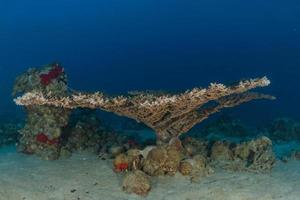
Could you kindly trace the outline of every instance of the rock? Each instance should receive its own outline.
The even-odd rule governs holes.
[[[114,171],[117,172],[121,172],[125,171],[129,169],[129,163],[128,156],[126,154],[122,153],[123,154],[119,154],[114,160],[113,163],[114,167]]]
[[[123,181],[122,186],[123,191],[124,191],[131,194],[132,193],[134,193],[138,195],[145,196],[148,194],[151,189],[151,183],[149,177],[143,172],[139,170],[136,170],[136,171],[128,173],[125,177]]]
[[[127,154],[129,165],[129,170],[134,171],[134,170],[138,170],[142,169],[144,160],[144,157],[142,155],[140,150],[136,149],[131,149],[129,150],[128,150],[126,154]]]
[[[191,182],[197,182],[201,181],[201,178],[208,176],[208,175],[213,173],[213,171],[211,167],[207,165],[207,160],[204,156],[200,155],[195,155],[197,156],[194,156],[191,163],[193,167],[193,169],[191,175]]]
[[[166,149],[161,147],[156,147],[158,148],[152,148],[154,149],[150,150],[146,159],[143,167],[143,171],[147,173],[147,174],[151,176],[162,175],[163,173],[161,168],[166,161],[167,159],[167,151]]]
[[[167,149],[167,159],[165,163],[164,163],[162,167],[164,172],[168,175],[175,175],[178,170],[179,166],[183,156],[182,155],[180,151],[180,149],[169,146]]]
[[[120,154],[124,152],[124,148],[122,146],[116,145],[112,145],[114,146],[110,147],[109,152],[113,158]]]
[[[191,174],[193,169],[193,166],[190,160],[183,160],[182,162],[181,160],[179,167],[179,171],[182,175],[187,176]]]
[[[218,141],[214,143],[211,150],[211,156],[210,156],[212,160],[223,161],[232,160],[233,158],[233,153],[230,149],[230,143],[225,141],[224,142],[220,141]]]
[[[257,172],[263,172],[270,171],[273,167],[276,161],[276,158],[272,148],[272,142],[269,138],[265,137],[262,137],[255,140],[249,142],[249,155],[247,161],[247,163],[248,169],[253,170]]]
[[[204,141],[198,140],[194,138],[188,137],[186,137],[183,141],[183,146],[186,154],[191,157],[197,154],[201,154],[205,156],[207,156],[207,151],[208,143]]]
[[[172,146],[167,146],[165,147],[158,147],[153,149],[149,152],[147,157],[144,163],[143,170],[145,172],[149,175],[151,176],[166,175],[164,174],[171,175],[175,175],[175,174],[178,170],[181,161],[183,156],[182,155],[180,151]]]

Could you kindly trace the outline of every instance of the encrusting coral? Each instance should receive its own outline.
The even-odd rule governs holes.
[[[75,94],[65,97],[55,96],[37,91],[29,92],[15,99],[16,104],[25,106],[38,105],[44,105],[70,109],[81,108],[88,108],[95,109],[97,108],[123,116],[129,117],[145,124],[156,132],[158,143],[167,143],[171,140],[190,130],[193,126],[207,118],[212,114],[218,112],[224,108],[233,107],[255,99],[274,99],[274,96],[256,93],[249,93],[248,91],[255,88],[268,86],[271,82],[265,77],[261,78],[253,79],[239,82],[237,85],[229,86],[213,83],[206,89],[196,88],[177,95],[171,95],[167,94],[157,95],[145,93],[139,93],[135,95],[112,97],[106,97],[103,93],[85,94]],[[212,101],[216,103],[210,105],[207,104]]]

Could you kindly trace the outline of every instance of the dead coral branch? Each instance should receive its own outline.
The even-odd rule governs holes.
[[[172,138],[188,131],[196,124],[204,120],[210,115],[219,111],[224,108],[233,107],[245,102],[257,99],[274,99],[273,96],[255,93],[247,93],[247,91],[260,87],[267,87],[271,82],[265,77],[238,82],[240,83],[228,87],[222,84],[212,83],[207,89],[195,88],[180,94],[175,95],[161,94],[157,95],[149,93],[139,93],[136,95],[129,96],[107,97],[101,93],[87,94],[73,94],[72,96],[57,98],[50,95],[45,96],[41,93],[27,93],[22,96],[15,99],[16,104],[25,106],[36,105],[44,105],[62,107],[70,109],[81,108],[90,108],[95,109],[97,108],[123,116],[131,118],[144,123],[151,128],[156,131],[159,140],[167,142]],[[207,107],[205,105],[212,101],[217,103]]]

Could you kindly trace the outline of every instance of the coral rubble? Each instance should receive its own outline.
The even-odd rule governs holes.
[[[97,108],[123,116],[129,117],[145,124],[156,132],[159,143],[168,143],[172,138],[177,137],[191,129],[196,124],[204,120],[210,115],[219,111],[224,108],[233,107],[245,102],[257,99],[274,99],[273,96],[256,93],[248,93],[247,91],[255,88],[268,86],[271,82],[265,77],[261,78],[238,82],[239,84],[228,87],[222,84],[213,83],[206,89],[196,88],[177,95],[172,95],[166,94],[160,95],[144,93],[129,96],[107,97],[103,93],[85,94],[76,94],[66,97],[51,96],[40,92],[29,92],[15,99],[16,104],[25,106],[36,105],[41,105],[54,106],[62,108],[72,109],[80,107],[83,108]],[[206,105],[210,102],[215,102],[215,104]]]
[[[212,166],[219,167],[236,171],[266,172],[269,172],[273,167],[276,161],[275,155],[272,148],[272,142],[269,138],[265,137],[261,137],[257,139],[245,142],[238,144],[230,143],[225,141],[223,142],[218,141],[212,146],[211,150],[211,154],[210,156],[212,160]]]

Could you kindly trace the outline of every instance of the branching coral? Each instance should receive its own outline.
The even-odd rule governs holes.
[[[96,109],[97,108],[123,116],[131,118],[144,123],[155,131],[157,134],[158,141],[165,143],[170,141],[171,138],[176,137],[190,130],[193,126],[202,121],[212,114],[217,112],[224,108],[233,107],[255,99],[274,99],[273,96],[256,93],[248,93],[247,91],[260,87],[268,86],[271,82],[265,77],[261,78],[242,81],[235,85],[228,87],[222,84],[212,83],[207,89],[196,88],[177,95],[162,94],[140,93],[133,95],[126,96],[108,97],[101,93],[87,94],[76,94],[66,97],[54,97],[50,94],[46,95],[42,93],[29,92],[15,99],[16,104],[25,106],[36,105],[43,105],[61,107],[70,109],[74,109],[79,107]],[[209,102],[216,102],[210,106]]]

